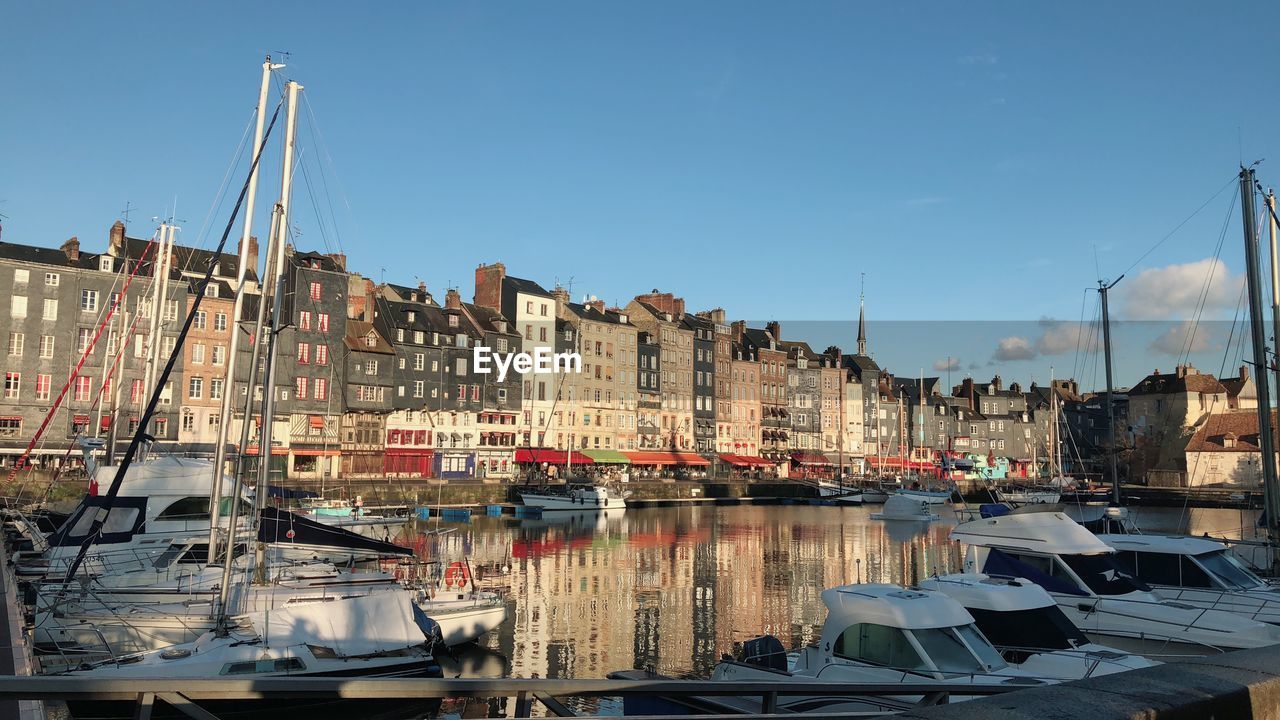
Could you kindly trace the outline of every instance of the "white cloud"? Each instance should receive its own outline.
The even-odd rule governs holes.
[[[1116,292],[1120,300],[1119,314],[1128,319],[1173,319],[1180,320],[1194,317],[1202,301],[1204,317],[1216,317],[1236,307],[1244,280],[1243,274],[1233,274],[1221,259],[1206,258],[1194,262],[1144,270],[1133,279],[1118,286]]]
[[[996,54],[989,52],[982,52],[980,53],[975,53],[962,56],[957,59],[960,64],[969,65],[995,65],[999,63],[999,58]]]
[[[1003,338],[999,341],[993,356],[993,361],[1005,362],[1032,359],[1036,357],[1036,352],[1026,338],[1015,336]]]
[[[1154,338],[1148,345],[1148,350],[1177,357],[1190,353],[1204,352],[1216,349],[1216,344],[1209,327],[1189,321],[1184,321],[1170,327],[1167,331]]]
[[[1097,352],[1096,347],[1090,348],[1092,341],[1090,326],[1073,321],[1061,321],[1043,317],[1039,322],[1042,329],[1042,333],[1035,343],[1035,351],[1042,355],[1059,355],[1074,353],[1078,350]]]
[[[956,358],[937,359],[933,364],[933,369],[938,372],[955,371],[959,370],[961,366],[960,360]]]

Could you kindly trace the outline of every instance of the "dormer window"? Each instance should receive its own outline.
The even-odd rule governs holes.
[[[219,296],[218,291],[218,286],[212,283],[210,283],[205,286],[204,291],[204,295],[207,297],[211,297],[216,298]]]
[[[377,346],[377,337],[375,333],[371,331],[365,337],[365,347],[373,348]]]
[[[1223,438],[1223,447],[1226,449],[1234,449],[1236,446],[1237,437],[1231,433],[1227,433]]]
[[[458,327],[458,315],[449,315],[448,319],[448,323],[450,327]]]
[[[101,257],[99,261],[100,271],[110,272],[113,268],[113,261],[111,257]]]
[[[411,323],[415,321],[416,315],[415,311],[407,311],[407,321]]]

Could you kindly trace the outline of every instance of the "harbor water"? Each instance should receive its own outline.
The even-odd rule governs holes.
[[[762,634],[774,634],[789,648],[813,641],[820,635],[826,614],[819,595],[824,588],[855,582],[912,583],[931,575],[960,571],[962,550],[947,537],[956,520],[951,506],[938,506],[939,520],[929,523],[874,520],[869,516],[879,508],[796,505],[703,506],[633,509],[615,513],[549,513],[541,519],[477,517],[468,523],[417,522],[406,532],[447,531],[418,541],[424,557],[447,562],[468,557],[484,585],[502,588],[508,601],[509,621],[463,658],[466,673],[552,678],[601,678],[612,670],[648,667],[675,677],[706,678],[722,654],[732,652],[734,643]],[[1237,534],[1256,520],[1257,511],[1145,508],[1132,512],[1143,531]],[[451,715],[503,714],[505,703],[474,703],[445,705]],[[606,714],[620,713],[608,700],[575,709]],[[1080,508],[1084,515],[1101,509]]]

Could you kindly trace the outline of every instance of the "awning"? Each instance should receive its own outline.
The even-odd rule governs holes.
[[[757,456],[740,456],[741,459],[747,461],[755,466],[773,466],[775,463],[765,458]]]
[[[339,449],[333,448],[328,449],[316,448],[304,448],[292,447],[289,451],[295,456],[339,456],[341,453]]]
[[[515,451],[515,463],[546,463],[552,465],[567,465],[570,461],[569,453],[561,450],[520,448]],[[576,465],[593,464],[593,460],[579,451],[574,451],[572,457],[572,463]]]
[[[719,458],[730,465],[736,467],[749,467],[753,464],[747,459],[733,454],[719,453]]]
[[[645,465],[656,465],[660,466],[673,465],[678,463],[673,453],[669,452],[655,451],[628,451],[623,454],[629,458],[632,464]]]
[[[270,454],[274,456],[287,456],[290,452],[289,448],[283,447],[271,447]],[[259,448],[255,445],[250,445],[243,454],[247,456],[257,456]]]
[[[606,449],[588,449],[581,452],[597,463],[604,464],[630,464],[631,460],[619,451]]]
[[[817,453],[802,451],[794,451],[791,456],[793,461],[799,464],[806,465],[827,465],[831,464],[825,456]]]
[[[323,416],[311,415],[309,418],[309,428],[322,429],[325,427],[325,420]]]
[[[434,450],[430,449],[403,447],[388,446],[385,450],[385,454],[391,456],[412,456],[429,458],[434,454]]]
[[[711,464],[709,460],[695,453],[683,452],[675,452],[676,463],[680,465],[693,466],[708,466]]]

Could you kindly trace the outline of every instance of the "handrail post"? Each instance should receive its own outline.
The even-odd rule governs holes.
[[[528,691],[524,690],[517,691],[516,699],[515,718],[527,718],[531,717],[531,700],[530,702]]]

